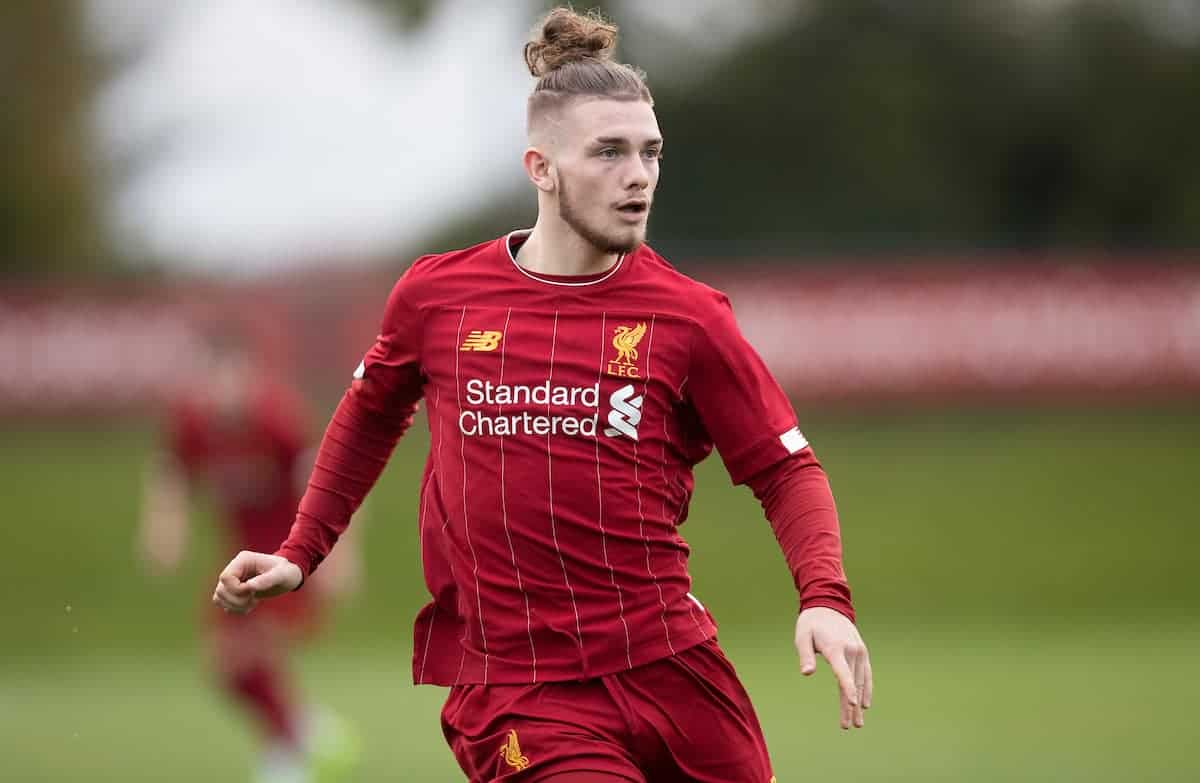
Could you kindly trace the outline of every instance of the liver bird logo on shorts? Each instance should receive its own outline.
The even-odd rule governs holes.
[[[647,326],[645,322],[632,326],[621,325],[615,328],[612,343],[617,352],[617,356],[608,363],[608,374],[617,376],[635,378],[639,377],[638,370],[636,363],[638,356],[637,346],[646,334]]]
[[[523,770],[529,767],[530,762],[527,756],[523,755],[519,744],[517,732],[514,730],[510,730],[506,739],[500,750],[500,755],[509,766],[517,770]]]

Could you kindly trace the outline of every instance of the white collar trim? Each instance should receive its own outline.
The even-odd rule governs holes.
[[[520,234],[528,234],[532,232],[532,228],[514,230],[504,237],[504,246],[509,258],[518,271],[527,277],[544,284],[573,287],[580,287],[598,284],[612,277],[622,266],[627,254],[622,253],[617,262],[608,272],[593,280],[578,282],[570,282],[545,279],[527,270],[518,263],[512,251],[511,241],[514,236]]]

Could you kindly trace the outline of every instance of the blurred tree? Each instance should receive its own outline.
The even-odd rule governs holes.
[[[1063,204],[1061,227],[1064,240],[1098,238],[1118,245],[1175,244],[1200,245],[1200,40],[1196,36],[1175,38],[1156,35],[1135,7],[1090,1],[1072,10],[1067,20],[1065,37],[1074,43],[1072,59],[1061,97],[1072,123],[1069,128],[1080,175],[1071,199]]]
[[[957,244],[1035,246],[1074,244],[1172,245],[1200,243],[1200,148],[1193,142],[1200,132],[1200,48],[1156,36],[1144,18],[1119,3],[1082,1],[1055,17],[1013,2],[977,3],[937,0],[914,4],[869,0],[819,0],[811,9],[683,86],[660,85],[655,89],[659,116],[668,138],[662,201],[654,218],[659,244],[749,252],[836,246],[881,247]]]
[[[1200,36],[1163,35],[1162,7],[1109,0],[1081,0],[1056,6],[1013,0],[926,0],[920,4],[880,0],[793,0],[794,14],[777,14],[778,23],[721,57],[681,36],[625,25],[621,57],[632,62],[662,62],[664,47],[689,68],[656,70],[649,75],[667,142],[664,174],[652,228],[654,244],[675,256],[792,254],[809,250],[881,250],[1006,246],[1030,248],[1094,246],[1159,247],[1200,243],[1200,58]],[[500,207],[460,221],[437,235],[439,246],[479,240],[462,229],[505,231],[515,210]],[[600,4],[619,23],[632,4],[616,1]]]
[[[439,0],[371,0],[371,2],[389,13],[404,27],[417,27],[427,22]]]
[[[685,90],[659,89],[659,114],[670,138],[664,201],[655,230],[672,241],[723,240],[764,244],[764,250],[792,250],[807,246],[1052,245],[1173,245],[1199,242],[1200,136],[1200,48],[1163,40],[1129,5],[1080,1],[1057,17],[1010,2],[931,0],[913,5],[877,0],[822,0],[806,15],[726,61]],[[676,169],[671,158],[689,163]]]
[[[92,165],[88,158],[84,117],[89,95],[89,64],[81,38],[77,4],[69,0],[0,3],[0,95],[4,108],[0,129],[0,237],[0,278],[28,278],[94,272],[110,260],[97,214]]]

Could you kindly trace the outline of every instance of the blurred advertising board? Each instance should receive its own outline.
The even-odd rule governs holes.
[[[797,401],[871,403],[899,400],[940,399],[1025,402],[1058,397],[1116,400],[1190,396],[1200,392],[1200,267],[1181,264],[940,264],[923,261],[899,265],[830,264],[817,267],[781,264],[702,267],[696,276],[728,293],[745,334]],[[203,326],[226,318],[246,328],[277,369],[320,398],[338,394],[372,339],[395,274],[357,271],[311,272],[265,282],[89,288],[0,290],[0,415],[135,412],[159,401],[180,383],[200,349]]]

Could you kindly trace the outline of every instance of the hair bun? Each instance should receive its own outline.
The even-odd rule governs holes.
[[[566,8],[557,8],[547,14],[535,30],[535,37],[526,44],[524,52],[526,62],[532,75],[539,78],[569,63],[590,59],[607,60],[612,58],[617,39],[617,26],[606,21],[594,10],[585,16]]]

